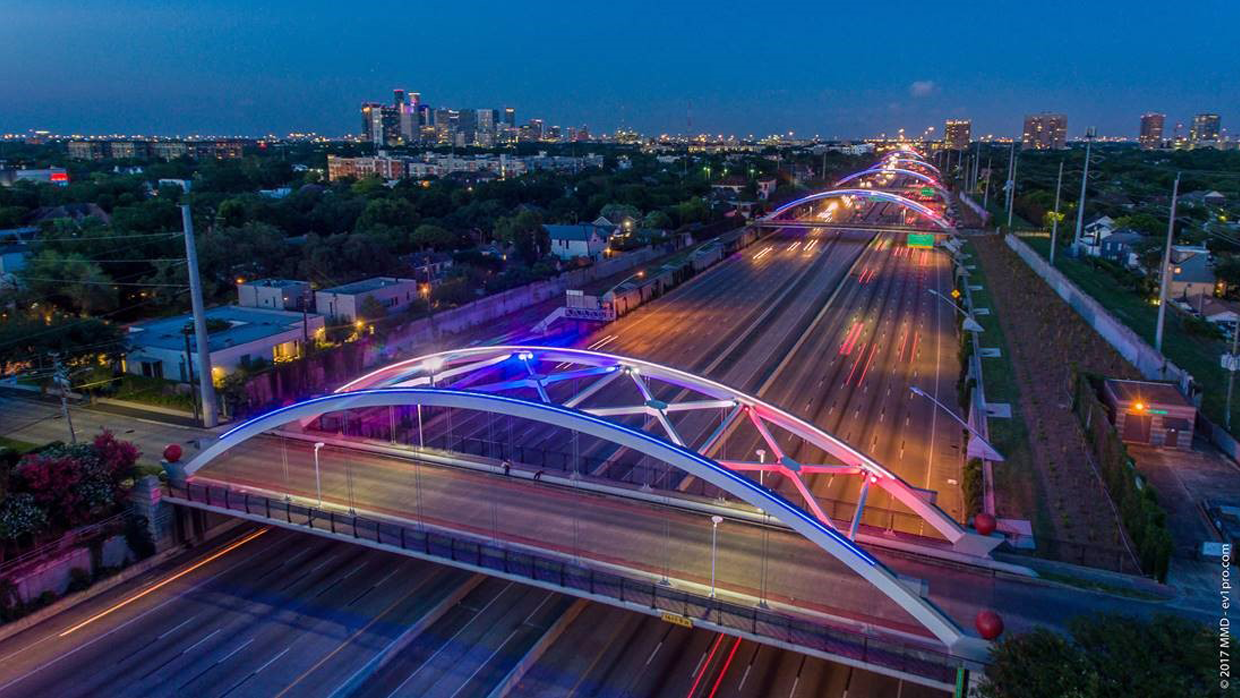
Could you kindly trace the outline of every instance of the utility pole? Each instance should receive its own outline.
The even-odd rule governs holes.
[[[66,369],[61,361],[59,353],[52,353],[55,368],[54,381],[59,388],[62,413],[68,426],[71,444],[77,444],[76,436],[68,406],[67,395],[71,386],[70,380]]]
[[[1170,214],[1164,253],[1162,260],[1158,315],[1156,328],[1155,345],[1155,350],[1161,352],[1165,318],[1169,280],[1171,273],[1171,257],[1178,193],[1178,187],[1180,180],[1180,173],[1177,173],[1173,186],[1173,193],[1170,206]]]
[[[1233,330],[1233,340],[1231,352],[1229,359],[1229,372],[1228,387],[1226,399],[1225,420],[1225,426],[1230,432],[1231,426],[1231,409],[1232,399],[1235,377],[1235,357],[1240,346],[1240,321],[1237,321]]]
[[[192,215],[188,204],[182,204],[181,207],[191,301],[198,362],[199,384],[202,408],[202,423],[204,427],[211,428],[218,425],[218,410],[212,377],[209,345],[199,269],[193,231]]]
[[[992,158],[988,157],[986,186],[984,192],[983,210],[985,211],[988,207],[988,203],[990,188]]]
[[[1007,205],[1008,215],[1007,226],[1010,232],[1012,227],[1014,200],[1014,194],[1016,182],[1015,176],[1016,166],[1016,159],[1015,142],[1013,141],[1010,150],[1010,154],[1007,187]]]
[[[1085,206],[1086,188],[1088,179],[1092,140],[1094,136],[1094,131],[1091,127],[1086,134],[1087,146],[1081,183],[1076,226],[1072,251],[1074,256],[1078,254],[1083,232],[1083,221]]]
[[[1060,195],[1064,162],[1061,160],[1059,167],[1057,180],[1054,211],[1052,223],[1051,241],[1049,257],[1050,266],[1054,265],[1056,250],[1057,229],[1060,210]]]
[[[973,169],[970,180],[970,191],[975,193],[978,182],[980,163],[981,140],[978,140],[976,146],[976,151],[973,163]]]

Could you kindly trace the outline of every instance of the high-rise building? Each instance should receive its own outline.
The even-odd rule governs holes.
[[[1216,142],[1220,140],[1221,132],[1221,123],[1219,114],[1207,113],[1202,113],[1194,116],[1190,133],[1190,140],[1194,145],[1204,143]]]
[[[476,111],[475,119],[476,129],[474,139],[474,143],[483,147],[490,147],[494,145],[496,132],[496,123],[498,114],[498,110],[492,109],[480,109]]]
[[[399,134],[402,142],[406,144],[412,143],[420,137],[417,120],[417,113],[415,104],[411,102],[405,90],[397,88],[394,92],[394,105],[398,112],[399,118]]]
[[[1022,138],[1022,149],[1064,149],[1066,140],[1067,122],[1066,114],[1042,113],[1025,116]]]
[[[362,127],[359,135],[366,141],[372,143],[376,142],[376,122],[380,128],[382,123],[381,114],[382,104],[375,102],[365,102],[361,104]]]
[[[946,147],[955,150],[963,150],[968,148],[971,138],[971,120],[965,119],[950,119],[945,122],[944,138]]]
[[[1141,116],[1139,142],[1142,149],[1156,149],[1162,147],[1165,115],[1160,113],[1148,113]]]
[[[503,115],[503,123],[512,128],[516,128],[515,108],[509,107],[505,107]]]

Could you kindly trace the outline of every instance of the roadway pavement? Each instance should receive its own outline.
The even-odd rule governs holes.
[[[0,643],[0,696],[189,696],[218,698],[248,696],[488,696],[508,679],[512,695],[684,695],[696,683],[695,695],[776,695],[761,687],[778,685],[786,665],[800,667],[792,676],[799,688],[779,695],[821,695],[816,687],[851,682],[850,695],[882,696],[897,680],[746,642],[672,625],[651,617],[577,601],[564,595],[291,531],[244,527],[228,539],[181,557]],[[943,695],[905,683],[902,696]],[[748,679],[737,672],[754,661],[755,651],[760,660]],[[586,608],[558,623],[575,603]],[[711,657],[700,658],[706,644],[716,648]],[[389,661],[372,671],[381,655]]]

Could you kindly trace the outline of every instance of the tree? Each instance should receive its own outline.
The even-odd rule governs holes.
[[[625,219],[630,219],[636,221],[641,219],[642,215],[640,210],[635,206],[613,202],[603,206],[599,214],[615,224],[619,224]]]
[[[457,237],[449,231],[439,226],[430,224],[422,224],[415,229],[411,236],[411,243],[420,250],[429,248],[442,249],[449,247],[455,243]]]
[[[1072,619],[1067,636],[1042,628],[1002,639],[993,646],[991,661],[980,693],[985,698],[1101,698],[1137,696],[1144,698],[1167,698],[1223,696],[1216,677],[1209,669],[1216,642],[1207,626],[1177,616],[1161,615],[1149,620],[1107,614]]]
[[[386,317],[387,313],[387,308],[378,300],[373,295],[369,295],[364,296],[358,308],[357,313],[360,318],[370,322],[375,322]]]
[[[647,214],[642,222],[642,227],[650,229],[668,229],[673,227],[673,223],[670,216],[662,210],[655,210]]]
[[[69,312],[90,314],[102,312],[115,308],[117,300],[117,293],[111,279],[98,264],[77,253],[63,254],[54,250],[42,250],[31,258],[25,268],[19,271],[19,275],[34,294],[49,298],[58,306]]]
[[[496,221],[494,235],[497,240],[515,246],[519,255],[528,264],[532,264],[545,250],[549,249],[549,239],[544,229],[541,215],[532,211],[524,211],[514,216],[501,218]]]
[[[373,199],[367,203],[356,223],[355,231],[364,232],[381,225],[404,230],[412,229],[417,221],[417,214],[413,206],[404,198],[387,197]]]

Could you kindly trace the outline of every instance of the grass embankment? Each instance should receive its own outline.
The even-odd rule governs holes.
[[[969,271],[968,284],[982,289],[969,291],[974,307],[990,309],[991,314],[974,316],[984,330],[979,337],[980,347],[1000,349],[1000,357],[980,357],[986,401],[994,403],[1007,403],[1011,405],[1012,418],[988,420],[990,442],[1006,459],[993,467],[994,487],[1004,502],[1016,502],[1015,510],[998,512],[1002,514],[1016,515],[1021,512],[1031,517],[1035,536],[1050,534],[1045,524],[1050,514],[1038,480],[1034,474],[1028,431],[1020,401],[1021,392],[1012,363],[1012,357],[991,296],[985,272],[972,242],[966,241],[962,251],[970,256],[966,264],[974,264],[975,268]]]
[[[1226,340],[1188,331],[1186,321],[1189,317],[1175,308],[1167,308],[1162,351],[1173,363],[1191,373],[1202,392],[1202,411],[1219,426],[1225,423],[1227,374],[1219,365],[1219,357],[1231,349]],[[1086,261],[1068,256],[1062,248],[1056,255],[1055,266],[1084,292],[1091,296],[1119,320],[1152,345],[1155,337],[1158,308],[1107,270]],[[1020,238],[1045,258],[1049,257],[1050,241],[1044,238]],[[1232,420],[1240,420],[1240,401],[1235,401],[1232,410]]]

